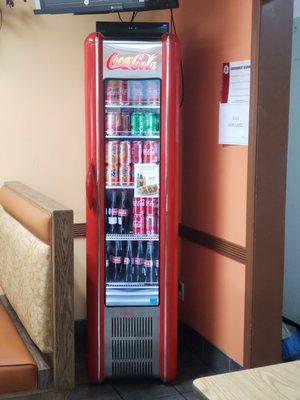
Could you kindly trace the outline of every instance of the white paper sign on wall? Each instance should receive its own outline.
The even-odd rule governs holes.
[[[219,144],[236,145],[248,145],[249,129],[249,113],[250,91],[250,77],[251,67],[250,60],[244,61],[237,61],[223,64],[223,77],[221,99],[219,113]]]

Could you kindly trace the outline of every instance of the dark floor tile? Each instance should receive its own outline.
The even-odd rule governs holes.
[[[76,386],[82,385],[84,384],[88,384],[89,382],[87,375],[86,364],[86,363],[87,362],[83,361],[75,364],[75,378]]]
[[[214,372],[219,373],[226,373],[230,371],[230,359],[221,351],[211,344],[207,342],[204,343],[203,352],[203,362],[207,365],[209,365],[211,369],[213,369]]]
[[[151,400],[184,400],[185,398],[184,396],[178,393],[177,395],[165,396],[161,397],[151,398]],[[141,400],[145,399],[144,398],[143,396]]]
[[[179,343],[179,347],[180,349],[183,345],[185,349],[186,348],[190,348],[191,349],[200,356],[202,355],[204,342],[205,342],[204,338],[198,333],[194,330],[186,325],[180,322],[179,323],[179,329],[178,333]]]
[[[199,400],[199,395],[198,397],[193,393],[195,392],[189,392],[184,394],[184,398],[187,400]]]
[[[153,400],[158,398],[170,396],[170,397],[175,399],[178,394],[175,388],[171,385],[165,385],[158,381],[148,380],[137,380],[133,381],[121,381],[113,383],[112,385],[124,400]]]
[[[194,366],[199,364],[199,360],[201,359],[197,353],[188,347],[186,347],[178,350],[178,366],[179,368],[187,366]]]
[[[193,390],[192,384],[194,379],[206,376],[209,376],[214,374],[214,372],[208,369],[207,366],[198,361],[198,365],[181,367],[180,366],[177,377],[173,383],[175,387],[180,393],[184,394]]]
[[[243,367],[237,363],[233,360],[231,358],[230,363],[230,372],[234,372],[243,370]]]
[[[103,384],[101,385],[89,385],[79,386],[69,394],[66,398],[66,400],[120,400],[121,398],[114,390],[111,385],[107,384]]]

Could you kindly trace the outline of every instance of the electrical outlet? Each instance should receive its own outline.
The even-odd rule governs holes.
[[[183,302],[184,300],[184,283],[180,281],[178,283],[178,294],[179,300]]]

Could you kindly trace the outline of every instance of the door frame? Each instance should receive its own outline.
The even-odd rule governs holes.
[[[250,122],[248,169],[247,219],[246,246],[247,253],[244,340],[244,368],[251,368],[281,362],[281,335],[284,265],[285,203],[289,109],[293,14],[294,0],[253,0],[252,47]]]

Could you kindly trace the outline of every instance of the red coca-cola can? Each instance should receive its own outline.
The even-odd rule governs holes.
[[[123,80],[119,81],[119,102],[121,105],[125,105],[128,104],[128,83],[126,80]]]
[[[119,80],[108,80],[106,83],[106,90],[105,103],[109,105],[116,104],[119,102],[120,82]]]
[[[159,143],[156,141],[145,141],[143,147],[143,162],[146,163],[158,163],[159,161]]]
[[[106,134],[109,135],[118,135],[121,129],[121,113],[117,111],[108,111],[105,118],[105,126]]]
[[[156,207],[156,199],[154,198],[146,198],[146,212],[147,216],[149,215],[154,216],[152,215],[156,215],[157,212]]]
[[[132,162],[133,164],[142,163],[143,161],[143,145],[142,141],[136,141],[132,142]]]
[[[120,142],[118,141],[108,141],[105,145],[105,159],[107,164],[112,165],[117,165],[119,160],[119,150]]]
[[[145,219],[144,215],[139,214],[135,214],[133,217],[133,234],[145,234]]]
[[[159,105],[160,103],[160,81],[156,80],[149,80],[147,81],[146,82],[146,88],[147,100],[147,104]]]
[[[145,213],[145,199],[140,197],[134,197],[133,200],[133,214],[136,215],[144,215]]]
[[[115,185],[117,185],[119,180],[118,173],[118,166],[114,165],[108,165],[106,168],[106,184],[110,186]]]
[[[153,235],[158,233],[158,220],[156,215],[147,215],[146,218],[146,228],[145,230],[147,235]]]
[[[123,111],[121,114],[121,127],[122,135],[129,135],[131,132],[131,116],[129,112],[127,111]]]
[[[122,141],[120,142],[119,151],[119,159],[120,165],[127,165],[131,164],[131,142],[129,141]]]
[[[132,104],[143,104],[144,97],[143,94],[143,82],[138,80],[132,80],[130,83],[130,99]]]
[[[119,182],[121,186],[129,186],[131,183],[131,166],[129,165],[121,165],[119,168]]]

